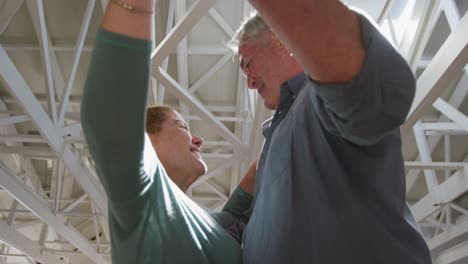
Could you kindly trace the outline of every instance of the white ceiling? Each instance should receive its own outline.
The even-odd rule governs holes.
[[[108,0],[0,0],[0,188],[0,263],[34,263],[32,259],[45,263],[110,263],[105,210],[105,196],[97,180],[79,124],[79,104],[95,33]],[[468,25],[468,0],[353,0],[345,3],[367,11],[381,26],[383,31],[405,57],[417,76],[417,93],[412,110],[402,130],[404,140],[403,149],[408,171],[407,180],[408,200],[433,253],[435,263],[468,263],[468,162],[468,116],[468,77],[466,65],[468,61]],[[207,210],[219,210],[238,183],[246,167],[258,153],[262,144],[258,125],[269,115],[255,93],[245,88],[245,80],[239,72],[237,60],[225,45],[250,9],[244,1],[220,0],[179,1],[157,0],[154,69],[149,104],[162,103],[176,107],[190,123],[192,131],[205,139],[203,154],[210,169],[187,193]]]

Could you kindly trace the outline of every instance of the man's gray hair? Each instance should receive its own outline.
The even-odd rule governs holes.
[[[239,46],[247,42],[255,40],[260,33],[270,31],[270,29],[263,19],[259,16],[257,12],[253,12],[247,17],[242,21],[240,26],[231,40],[226,45],[231,49],[237,54]]]

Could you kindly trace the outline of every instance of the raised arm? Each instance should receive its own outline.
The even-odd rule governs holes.
[[[278,0],[250,0],[251,3],[301,64],[312,79],[322,83],[339,83],[351,81],[361,68],[364,61],[365,51],[362,44],[359,20],[357,15],[337,0],[294,0],[290,1]]]
[[[125,0],[125,3],[138,9],[138,12],[133,12],[123,7],[124,3],[117,0],[115,1],[110,1],[101,23],[102,28],[115,33],[139,39],[150,40],[154,31],[152,29],[154,24],[153,22],[154,16],[153,11],[156,0]]]
[[[326,129],[358,145],[373,145],[389,134],[396,133],[406,117],[415,93],[415,79],[405,60],[371,22],[365,16],[350,9],[337,0],[294,0],[290,1],[274,0],[249,0],[281,40],[289,49],[311,78],[317,97],[316,107],[322,123]]]
[[[142,204],[138,202],[148,188],[153,176],[149,171],[144,159],[150,155],[154,150],[145,148],[145,120],[146,100],[150,66],[152,14],[143,12],[130,12],[112,1],[109,1],[109,5],[104,17],[102,27],[97,34],[94,46],[93,54],[84,90],[81,108],[81,118],[83,129],[85,135],[100,178],[109,199],[109,207],[123,227],[131,227],[138,219]],[[141,1],[133,1],[140,9],[152,10],[152,0]]]

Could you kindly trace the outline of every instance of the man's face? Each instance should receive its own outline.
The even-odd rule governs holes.
[[[279,106],[280,86],[283,81],[281,77],[281,51],[276,46],[277,43],[270,39],[270,34],[265,33],[260,35],[257,40],[249,42],[243,43],[239,46],[239,55],[240,67],[247,79],[248,88],[257,90],[257,91],[264,100],[264,105],[269,109],[274,110]]]
[[[179,175],[196,175],[198,177],[206,173],[207,168],[205,163],[202,159],[200,153],[203,143],[202,139],[191,134],[187,125],[179,113],[172,111],[166,115],[167,117],[158,136],[158,143],[156,146],[156,151],[164,167],[170,167]],[[177,182],[177,179],[172,179],[176,182]]]

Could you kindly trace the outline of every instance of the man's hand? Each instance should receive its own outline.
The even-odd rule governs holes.
[[[313,80],[323,83],[342,83],[351,81],[360,70],[365,59],[365,51],[362,43],[360,23],[357,14],[349,9],[338,0],[296,0],[292,1],[276,0],[248,0],[273,31],[292,53]]]

